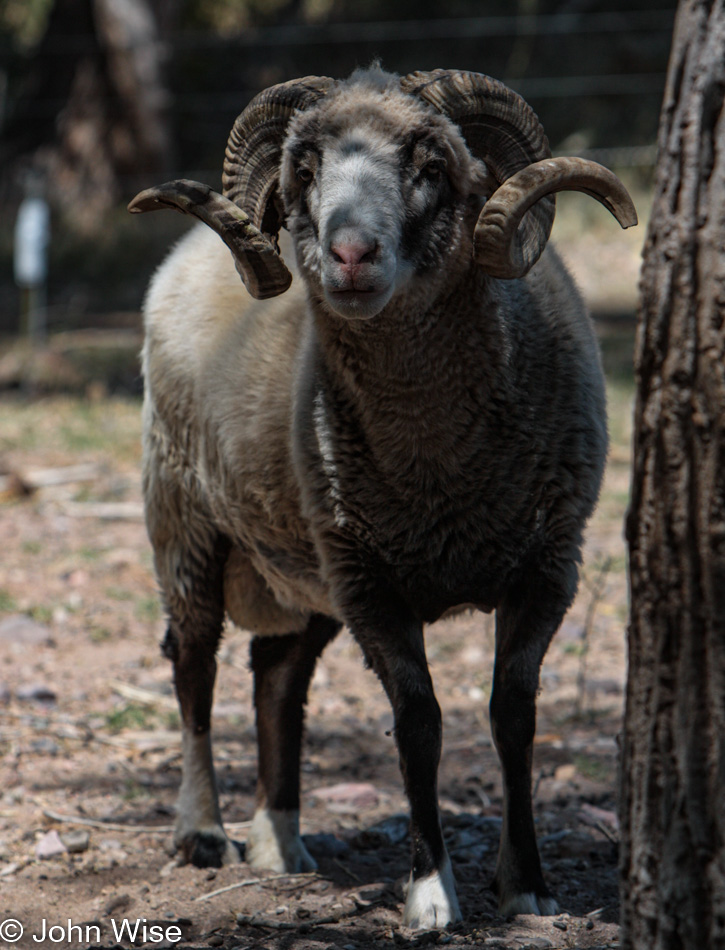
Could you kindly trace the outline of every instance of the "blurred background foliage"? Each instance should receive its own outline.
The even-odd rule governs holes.
[[[12,277],[13,228],[29,169],[42,173],[53,215],[46,311],[51,332],[89,327],[138,328],[138,310],[148,276],[172,239],[189,225],[178,215],[148,216],[141,224],[125,212],[125,204],[139,189],[172,177],[199,178],[218,188],[226,136],[236,115],[257,91],[272,83],[311,73],[340,76],[379,57],[385,68],[402,73],[442,66],[479,70],[503,79],[530,102],[543,121],[555,152],[586,155],[619,170],[636,187],[647,189],[655,154],[655,140],[676,3],[669,0],[450,0],[443,6],[430,0],[0,0],[0,336],[19,331],[18,291]]]

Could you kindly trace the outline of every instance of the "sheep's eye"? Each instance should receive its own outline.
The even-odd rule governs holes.
[[[439,159],[426,164],[421,171],[420,176],[421,181],[439,182],[442,177],[445,169],[445,163]]]
[[[309,167],[303,166],[298,166],[295,173],[298,180],[304,184],[308,184],[312,181],[314,176],[312,171]]]

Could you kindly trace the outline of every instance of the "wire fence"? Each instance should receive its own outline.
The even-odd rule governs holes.
[[[245,30],[231,37],[205,31],[182,31],[165,38],[157,51],[167,62],[196,53],[214,58],[239,51],[267,50],[272,63],[275,59],[272,51],[278,50],[282,60],[285,50],[306,49],[313,54],[316,47],[375,47],[386,60],[386,51],[392,46],[466,41],[512,40],[543,41],[582,36],[588,42],[613,42],[621,38],[634,44],[657,42],[668,45],[674,23],[675,7],[667,9],[468,17],[410,20],[279,25]],[[647,70],[653,58],[643,57],[643,71],[597,73],[597,62],[592,62],[592,73],[567,74],[568,62],[563,59],[556,74],[527,76],[527,68],[537,68],[534,60],[520,74],[500,77],[525,98],[535,100],[540,111],[546,112],[545,102],[561,100],[564,110],[584,99],[624,97],[628,100],[647,97],[656,113],[665,83],[665,63],[660,56],[658,71]],[[232,89],[207,89],[194,92],[172,83],[168,93],[168,113],[182,124],[199,119],[208,123],[237,113],[257,91],[242,80]],[[93,36],[70,33],[44,40],[44,54],[56,57],[75,57],[94,48]],[[597,150],[598,155],[607,152],[613,165],[647,166],[654,161],[655,146],[642,144]],[[24,113],[40,120],[51,120],[66,103],[48,95],[23,103]],[[0,37],[0,129],[10,110],[10,88],[1,63],[11,50],[9,37]],[[630,66],[637,56],[629,58]]]
[[[629,10],[602,12],[468,17],[326,23],[298,23],[246,29],[232,36],[197,30],[186,30],[175,33],[164,42],[176,50],[201,50],[232,46],[240,48],[373,43],[383,43],[548,36],[557,37],[590,34],[672,33],[675,12],[674,8],[657,10]],[[57,34],[45,44],[45,50],[62,55],[76,55],[88,48],[89,38],[86,34]],[[7,38],[0,50],[9,46]]]

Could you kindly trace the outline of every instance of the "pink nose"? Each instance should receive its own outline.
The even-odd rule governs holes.
[[[353,267],[371,260],[375,253],[377,247],[374,243],[350,241],[341,241],[331,245],[330,250],[333,257],[336,261],[346,267]]]

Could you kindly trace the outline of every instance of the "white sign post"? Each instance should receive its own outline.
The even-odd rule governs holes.
[[[15,281],[21,291],[21,325],[32,342],[40,342],[46,337],[46,314],[47,251],[50,237],[50,210],[37,181],[28,183],[26,196],[20,206],[16,222],[14,240],[14,269]]]

